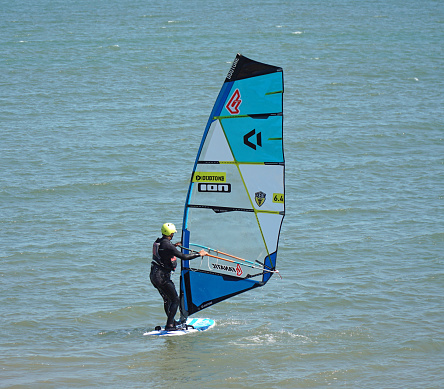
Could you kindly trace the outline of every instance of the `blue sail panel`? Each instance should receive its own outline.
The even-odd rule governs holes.
[[[259,286],[263,283],[251,280],[242,280],[238,278],[229,276],[221,276],[218,274],[205,273],[200,271],[187,270],[182,273],[182,289],[189,290],[188,294],[184,296],[184,307],[189,315],[215,304],[221,301]],[[188,287],[192,284],[192,288]]]
[[[250,115],[268,113],[275,113],[282,112],[282,99],[283,87],[282,72],[276,72],[270,74],[241,80],[233,82],[231,86],[230,91],[226,98],[226,101],[220,114],[221,116],[244,115]]]

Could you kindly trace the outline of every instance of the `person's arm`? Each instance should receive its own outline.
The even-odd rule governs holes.
[[[185,254],[178,250],[175,246],[176,245],[171,244],[171,249],[174,253],[175,256],[183,260],[191,260],[196,258],[200,256],[202,257],[208,254],[205,250],[201,250],[200,252],[196,253]]]

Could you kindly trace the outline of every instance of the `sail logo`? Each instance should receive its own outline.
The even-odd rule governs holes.
[[[226,265],[222,265],[214,263],[212,265],[214,270],[220,270],[227,271],[235,273],[236,271],[236,269],[234,267]]]
[[[273,203],[282,203],[283,205],[284,201],[284,194],[282,193],[274,193],[273,196]]]
[[[224,172],[194,172],[192,182],[218,182],[222,183],[226,182],[226,173]]]
[[[264,203],[266,199],[266,194],[264,192],[260,191],[255,193],[255,201],[258,206],[261,207]]]
[[[235,70],[239,60],[240,59],[236,58],[235,59],[226,78],[229,80],[230,80]]]
[[[240,92],[237,88],[226,105],[226,109],[228,110],[231,115],[239,114],[240,112],[239,107],[242,102]]]
[[[237,276],[242,276],[243,272],[242,268],[241,268],[240,264],[237,264],[236,268],[232,267],[232,266],[217,264],[218,263],[213,263],[212,265],[214,270],[220,270],[229,272],[236,273]]]
[[[256,150],[257,146],[263,147],[262,146],[262,139],[261,132],[260,132],[256,134],[256,130],[254,129],[252,130],[243,136],[243,140],[245,145],[246,145],[254,150]],[[255,144],[250,140],[255,134],[256,136],[256,144]]]
[[[210,192],[227,193],[231,193],[231,184],[227,183],[223,184],[200,183],[198,185],[198,191],[201,192]]]

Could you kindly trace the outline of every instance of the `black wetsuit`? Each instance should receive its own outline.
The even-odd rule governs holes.
[[[153,258],[150,275],[150,280],[159,292],[163,299],[164,303],[164,309],[167,316],[167,327],[174,326],[174,318],[179,306],[180,301],[173,282],[171,280],[171,271],[174,271],[176,267],[176,257],[185,260],[191,260],[201,255],[197,253],[185,254],[177,249],[166,236],[161,237],[156,240],[153,246]]]

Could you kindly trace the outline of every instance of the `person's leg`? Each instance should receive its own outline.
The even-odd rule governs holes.
[[[180,301],[173,282],[169,280],[162,285],[162,291],[167,297],[170,303],[169,308],[167,315],[167,320],[166,327],[175,327],[174,320]]]
[[[169,279],[165,277],[165,276],[162,270],[158,269],[160,268],[153,267],[150,274],[150,278],[151,282],[153,285],[157,290],[161,296],[164,302],[164,310],[167,317],[170,309],[171,302],[168,297],[166,293],[163,290],[163,284]]]

